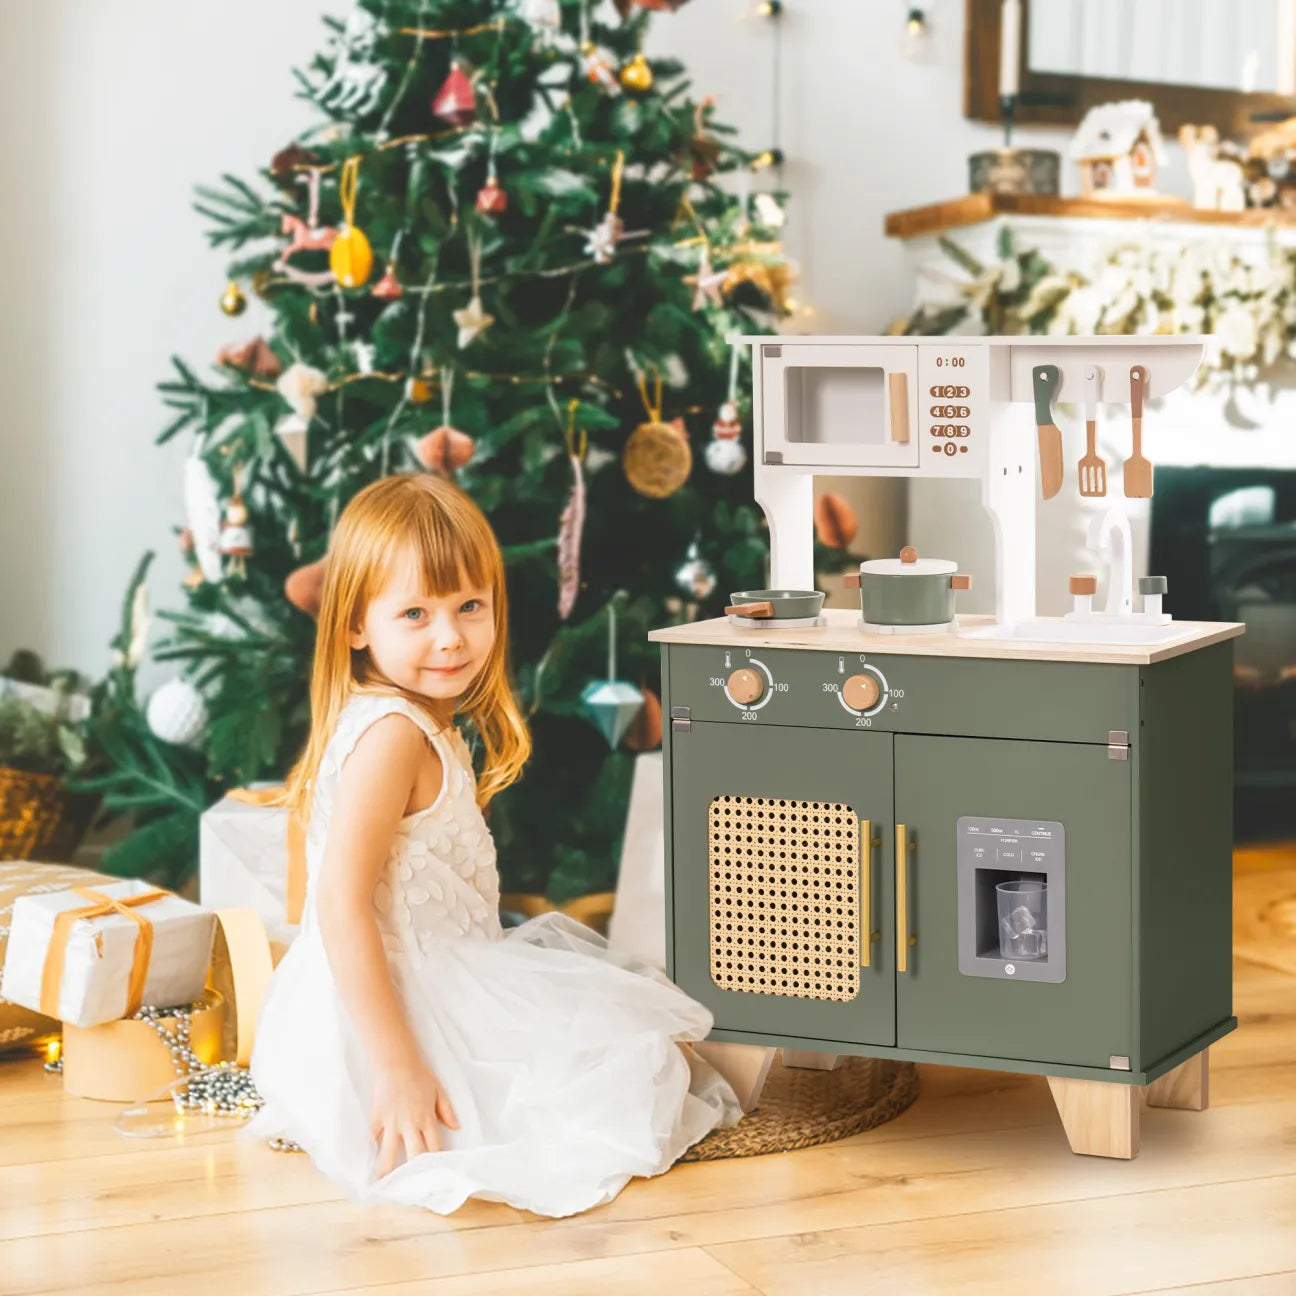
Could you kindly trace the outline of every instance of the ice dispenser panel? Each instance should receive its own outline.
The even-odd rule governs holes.
[[[964,975],[1050,982],[1065,981],[1065,837],[1062,823],[963,816],[957,822],[959,968]]]

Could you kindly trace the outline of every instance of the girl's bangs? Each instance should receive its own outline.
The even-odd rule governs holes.
[[[407,562],[418,572],[423,597],[445,597],[467,588],[493,588],[489,550],[483,546],[479,534],[463,534],[465,528],[456,525],[457,520],[441,507],[414,508],[402,527],[403,537],[393,537],[372,573],[374,584],[366,593],[366,603],[387,585]]]

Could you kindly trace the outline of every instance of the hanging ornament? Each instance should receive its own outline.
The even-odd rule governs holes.
[[[403,289],[396,277],[394,265],[389,263],[382,278],[371,288],[371,295],[382,300],[397,300],[403,295]]]
[[[204,579],[202,571],[195,561],[195,546],[193,532],[188,528],[184,528],[179,532],[178,540],[180,551],[183,557],[190,561],[190,569],[182,582],[185,588],[192,590],[199,588],[203,584]]]
[[[322,107],[359,117],[372,112],[377,106],[388,81],[388,70],[378,53],[378,43],[381,32],[377,17],[358,3],[348,16],[342,30],[336,34],[331,73],[327,80],[313,92],[316,100]]]
[[[579,403],[575,398],[569,403],[568,422],[564,437],[572,473],[572,482],[567,503],[560,518],[557,549],[559,578],[558,612],[561,620],[566,620],[571,613],[578,595],[580,582],[580,548],[586,509],[586,492],[582,464],[588,448],[588,432],[582,428],[578,446],[575,437],[575,416]]]
[[[653,71],[641,49],[635,56],[630,63],[623,67],[619,74],[620,83],[624,88],[639,93],[646,93],[652,88],[654,81]]]
[[[716,572],[711,563],[699,554],[697,543],[693,542],[688,549],[685,561],[675,573],[675,581],[677,586],[686,597],[695,602],[701,602],[708,598],[714,590],[717,582]]]
[[[351,343],[357,372],[368,375],[373,373],[376,354],[376,347],[370,341],[356,340]]]
[[[498,132],[491,134],[487,177],[485,185],[477,194],[475,206],[478,212],[492,215],[504,212],[508,205],[507,195],[498,182],[495,158],[498,136]]]
[[[431,401],[433,393],[431,383],[426,376],[411,376],[407,381],[406,395],[408,400],[413,404],[420,405]]]
[[[191,684],[179,676],[157,687],[149,699],[146,710],[146,719],[150,731],[162,741],[182,746],[195,746],[206,732],[208,718],[206,705],[202,694]]]
[[[220,308],[227,316],[236,316],[242,314],[247,305],[247,300],[236,281],[231,280],[220,300]]]
[[[345,161],[339,180],[339,198],[343,213],[343,222],[330,249],[330,267],[339,284],[345,287],[358,287],[366,282],[371,272],[373,259],[371,247],[366,236],[354,223],[358,174],[361,158],[356,154]]]
[[[705,459],[709,469],[721,475],[733,475],[741,471],[747,462],[747,452],[741,439],[742,425],[738,417],[736,401],[737,379],[740,353],[738,347],[732,347],[728,391],[728,397],[719,408],[716,419],[712,426],[712,438],[705,448]]]
[[[193,538],[194,554],[204,579],[210,583],[218,583],[222,576],[219,542],[220,538],[221,518],[218,486],[196,444],[194,452],[185,462],[184,475],[184,494],[186,517],[188,528]]]
[[[257,336],[247,342],[222,348],[218,354],[217,363],[264,380],[273,380],[283,372],[283,366],[276,353],[261,337]]]
[[[630,239],[648,236],[650,231],[644,230],[627,233],[618,212],[624,166],[624,153],[618,150],[613,164],[608,211],[598,225],[586,235],[585,251],[599,264],[607,264],[612,260],[619,244]]]
[[[318,396],[328,390],[328,380],[325,373],[297,361],[285,371],[276,382],[276,389],[291,409],[292,413],[282,416],[275,425],[275,431],[284,447],[301,471],[305,472],[307,460],[307,438],[310,421],[315,417]]]
[[[831,491],[825,491],[814,504],[814,524],[816,535],[821,543],[832,548],[845,550],[858,533],[858,523],[853,509],[841,495]]]
[[[597,45],[586,36],[580,42],[579,47],[582,71],[589,81],[611,94],[620,94],[616,57],[610,50]]]
[[[662,739],[662,710],[660,700],[652,689],[643,689],[643,706],[625,734],[624,743],[629,750],[639,752],[651,751],[660,747]]]
[[[324,584],[327,558],[325,557],[293,571],[285,580],[284,590],[287,600],[294,606],[314,619],[318,619]]]
[[[714,170],[720,155],[720,146],[709,133],[705,120],[705,112],[714,106],[714,99],[709,96],[699,102],[694,108],[694,133],[685,148],[685,158],[689,165],[692,178],[700,182],[706,180]]]
[[[307,185],[308,215],[305,223],[295,214],[285,213],[281,220],[281,233],[291,236],[289,243],[280,253],[274,264],[274,270],[295,281],[309,287],[321,287],[334,281],[332,270],[305,271],[291,264],[289,258],[298,252],[330,251],[337,237],[337,232],[333,227],[320,225],[318,214],[321,171],[318,167],[313,167],[298,177],[298,182]]]
[[[467,126],[476,118],[476,97],[472,83],[464,71],[460,61],[456,58],[452,60],[449,73],[433,101],[432,108],[433,114],[453,127]]]
[[[321,165],[323,159],[313,152],[294,142],[274,155],[269,168],[272,179],[281,187],[291,191],[296,183],[296,171],[308,167]]]
[[[644,703],[644,696],[638,688],[626,681],[616,679],[616,624],[615,595],[608,605],[609,632],[608,675],[604,681],[591,681],[582,692],[581,701],[591,720],[614,750]]]
[[[767,192],[763,192],[756,195],[754,205],[758,219],[766,227],[777,230],[782,228],[786,221],[786,212],[773,195]]]
[[[539,32],[542,44],[547,46],[552,42],[553,36],[561,30],[562,20],[559,0],[522,0],[520,11],[522,18]]]
[[[623,470],[631,486],[641,494],[658,500],[668,497],[686,481],[692,468],[692,459],[685,427],[680,419],[665,424],[661,419],[661,377],[656,378],[656,402],[649,402],[645,378],[641,375],[638,380],[639,391],[648,414],[648,420],[633,431],[627,441],[622,458]]]
[[[722,286],[725,280],[725,271],[715,272],[710,261],[710,246],[704,235],[698,273],[694,275],[684,277],[684,283],[693,285],[694,291],[691,308],[695,311],[704,309],[708,303],[717,308],[723,307]]]
[[[241,470],[236,466],[234,473],[234,493],[226,507],[219,539],[219,553],[229,560],[226,566],[227,573],[246,579],[246,558],[253,554],[252,532],[249,526],[249,513],[241,495],[239,485]]]
[[[727,296],[743,283],[749,282],[767,297],[775,310],[784,314],[790,313],[789,289],[796,276],[796,272],[783,256],[782,244],[778,242],[760,242],[750,240],[731,249],[736,255],[726,268],[723,290]]]
[[[494,318],[484,311],[480,295],[480,270],[481,240],[471,230],[467,232],[472,290],[472,296],[468,306],[452,313],[458,331],[457,344],[460,349],[465,348],[492,324]]]
[[[451,401],[454,373],[453,368],[442,368],[441,373],[442,423],[418,441],[414,451],[416,457],[427,471],[448,477],[471,460],[475,445],[472,437],[454,428],[450,422]]]

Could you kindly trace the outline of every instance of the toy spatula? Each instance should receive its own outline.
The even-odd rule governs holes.
[[[1141,444],[1143,405],[1147,387],[1148,375],[1145,366],[1135,365],[1130,370],[1131,413],[1132,417],[1132,455],[1125,461],[1123,472],[1125,496],[1135,498],[1150,498],[1153,493],[1153,465],[1142,453]]]
[[[1063,478],[1063,452],[1061,431],[1053,421],[1051,404],[1060,383],[1060,371],[1056,365],[1041,365],[1033,368],[1032,376],[1038,438],[1042,491],[1043,498],[1051,498],[1059,492]]]
[[[1104,496],[1106,492],[1106,463],[1096,452],[1096,420],[1102,371],[1096,366],[1088,366],[1085,372],[1085,404],[1087,452],[1078,463],[1079,492],[1081,496],[1092,497]]]

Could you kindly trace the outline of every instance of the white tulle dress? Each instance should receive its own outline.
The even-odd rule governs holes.
[[[455,729],[438,730],[416,707],[396,695],[356,694],[346,705],[320,765],[307,841],[308,883],[300,933],[274,973],[259,1021],[250,1072],[265,1105],[242,1132],[248,1137],[284,1137],[301,1145],[319,1168],[357,1201],[414,1204],[445,1215],[473,1196],[559,1218],[611,1200],[632,1177],[659,1175],[711,1129],[736,1123],[742,1114],[733,1089],[716,1070],[678,1042],[705,1039],[714,1017],[651,965],[612,950],[597,932],[563,915],[548,912],[512,929],[501,928],[494,842],[476,802],[474,777],[466,744]],[[315,895],[336,783],[344,762],[365,728],[392,711],[406,715],[423,729],[443,763],[443,785],[433,805],[402,819],[372,902],[393,978],[425,1058],[446,1089],[461,1128],[439,1127],[442,1149],[421,1154],[375,1180],[378,1147],[370,1129],[372,1068],[339,999],[318,926]]]

